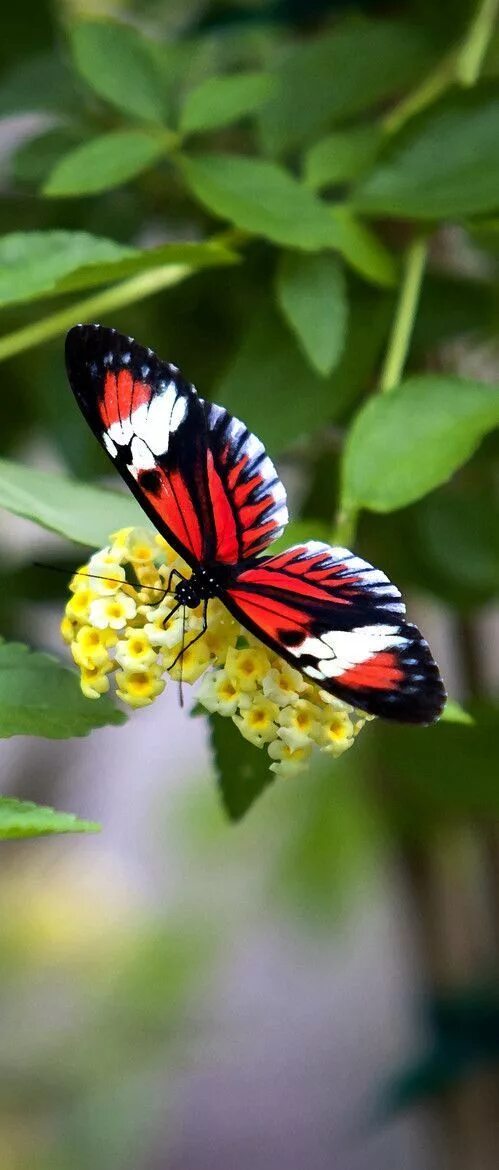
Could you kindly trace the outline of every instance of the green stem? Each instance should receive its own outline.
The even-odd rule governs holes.
[[[173,265],[169,264],[147,271],[84,299],[44,318],[0,338],[0,361],[61,335],[77,322],[95,319],[102,313],[106,313],[142,299],[179,282],[194,270],[187,265]]]
[[[493,32],[499,9],[499,0],[481,0],[470,26],[463,45],[458,55],[456,66],[456,77],[462,86],[470,87],[476,84],[483,64],[489,43]]]
[[[394,389],[400,382],[407,356],[416,313],[427,256],[427,239],[417,238],[409,245],[406,255],[401,287],[390,339],[379,383],[379,392],[386,393]]]
[[[454,79],[456,67],[455,60],[455,50],[440,61],[429,75],[411,92],[396,105],[385,117],[382,122],[382,128],[385,134],[390,135],[398,132],[405,123],[428,106],[433,104],[448,88]]]
[[[477,10],[472,20],[462,43],[455,47],[442,59],[422,82],[386,115],[382,123],[383,131],[388,135],[394,134],[410,119],[436,101],[455,82],[463,86],[470,87],[476,83],[480,74],[499,9],[499,0],[479,0]]]
[[[354,544],[355,540],[359,510],[352,505],[344,503],[340,506],[334,525],[331,541],[334,546],[339,546],[349,548]]]

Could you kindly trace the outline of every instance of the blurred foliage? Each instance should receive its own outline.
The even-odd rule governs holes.
[[[264,439],[291,489],[292,522],[283,543],[310,538],[349,542],[398,582],[453,653],[457,695],[474,717],[467,723],[458,704],[449,705],[449,720],[427,730],[371,724],[346,756],[295,780],[273,784],[263,758],[225,719],[212,720],[213,768],[222,802],[205,783],[179,801],[176,825],[188,866],[201,858],[200,911],[132,908],[124,876],[98,871],[90,837],[74,843],[79,873],[48,843],[50,866],[32,868],[23,845],[7,845],[0,893],[3,1043],[0,1058],[0,1116],[4,1170],[118,1170],[163,1164],[175,1053],[188,1051],[196,995],[206,987],[218,936],[201,893],[222,875],[227,919],[238,914],[237,881],[275,902],[310,932],[327,931],[344,902],[371,885],[373,862],[381,852],[430,843],[472,822],[486,827],[498,819],[497,757],[499,698],[479,635],[483,611],[499,597],[498,355],[499,153],[499,29],[491,0],[268,0],[120,0],[104,5],[86,0],[11,4],[0,44],[0,287],[2,386],[0,461],[0,507],[51,534],[38,558],[60,567],[78,563],[114,529],[141,521],[134,499],[119,493],[104,457],[74,407],[63,370],[63,333],[78,320],[100,320],[135,336],[181,366],[203,394],[235,411]],[[124,719],[106,698],[93,705],[81,697],[69,666],[25,645],[30,620],[63,603],[65,575],[35,566],[30,538],[6,549],[0,573],[0,735],[69,736]],[[499,1056],[497,989],[472,987],[430,1005],[428,1057],[406,1069],[388,1094],[392,1106],[403,1107]],[[45,804],[0,798],[0,838],[91,830],[97,826],[44,806],[67,802],[41,769],[18,780]],[[161,817],[148,827],[161,840]],[[229,833],[225,815],[240,823]]]
[[[13,392],[3,397],[0,505],[71,541],[98,547],[112,530],[138,517],[135,502],[91,482],[105,471],[104,461],[76,415],[62,375],[61,338],[75,320],[99,318],[143,339],[182,365],[203,391],[244,418],[289,469],[297,493],[292,525],[303,535],[354,542],[360,521],[359,548],[402,584],[444,603],[456,624],[498,594],[496,439],[499,389],[461,377],[457,361],[439,368],[446,346],[493,347],[497,326],[499,37],[490,4],[477,1],[435,8],[420,0],[392,9],[373,4],[280,4],[112,5],[112,14],[70,0],[51,9],[35,5],[28,39],[12,31],[0,81],[0,129],[6,136],[0,245],[1,353]],[[487,753],[497,714],[490,704],[486,720],[419,733],[375,728],[355,767],[368,772],[379,753],[402,774],[397,797],[404,822],[412,799],[409,773],[432,778],[421,804],[465,815],[471,799],[454,781],[453,742],[462,763],[469,753]],[[14,646],[18,700],[2,700],[1,733],[64,734],[55,666]],[[240,738],[215,725],[214,746],[226,807],[239,817],[270,778]],[[3,572],[5,637],[20,630],[21,599],[43,597],[43,587],[21,584],[30,561],[29,549]],[[42,440],[60,464],[59,474],[24,465],[23,439]],[[43,710],[29,698],[38,670],[47,672]],[[12,114],[31,115],[14,134],[8,133]],[[78,717],[70,718],[68,691],[66,735],[78,734]],[[93,719],[113,718],[102,700]],[[47,599],[59,591],[53,578],[46,586]]]

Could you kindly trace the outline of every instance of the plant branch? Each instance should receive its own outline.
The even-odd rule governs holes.
[[[456,78],[461,85],[468,87],[475,85],[478,80],[499,11],[499,0],[481,0],[470,26],[464,42],[458,54],[456,65]]]
[[[389,343],[379,382],[379,391],[384,393],[392,391],[399,383],[404,369],[416,314],[427,255],[428,241],[421,237],[414,240],[407,249],[399,297]]]
[[[165,265],[138,275],[75,303],[44,318],[0,338],[0,361],[61,335],[77,322],[92,319],[103,313],[114,310],[142,299],[179,282],[195,270],[186,265]]]

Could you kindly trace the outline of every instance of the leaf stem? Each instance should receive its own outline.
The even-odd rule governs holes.
[[[102,313],[106,313],[142,299],[179,282],[195,270],[187,265],[170,265],[159,267],[137,275],[89,297],[85,298],[50,315],[0,338],[0,362],[16,354],[59,336],[77,322],[94,319]]]
[[[388,347],[379,382],[379,392],[386,393],[392,391],[400,381],[406,361],[418,303],[427,255],[428,243],[426,238],[420,237],[412,241],[407,250],[399,296]]]
[[[333,528],[332,541],[333,546],[337,546],[350,548],[355,541],[356,532],[359,510],[353,505],[343,502],[338,511]]]
[[[480,74],[490,40],[493,32],[499,9],[499,0],[480,0],[463,45],[459,52],[456,65],[456,77],[460,84],[467,87],[475,85]]]

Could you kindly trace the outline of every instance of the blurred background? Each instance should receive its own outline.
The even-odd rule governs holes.
[[[221,799],[206,721],[180,711],[173,683],[155,705],[84,739],[17,737],[2,742],[2,791],[102,822],[100,835],[2,843],[0,872],[0,1142],[2,1170],[449,1170],[492,1170],[499,1161],[499,619],[499,444],[492,419],[479,425],[465,419],[462,448],[426,488],[393,505],[339,518],[336,532],[389,574],[408,595],[410,613],[428,636],[453,699],[471,714],[427,730],[370,724],[342,760],[268,788],[243,819],[231,824]],[[238,411],[277,457],[301,537],[333,538],[342,452],[352,419],[383,378],[401,326],[400,289],[405,290],[408,333],[397,371],[499,384],[498,312],[499,182],[499,35],[496,0],[370,0],[159,0],[139,3],[27,0],[4,14],[0,53],[0,264],[1,456],[9,462],[0,474],[1,624],[3,636],[65,656],[58,632],[67,583],[32,563],[78,564],[83,552],[25,517],[4,493],[11,462],[119,488],[65,385],[63,332],[87,314],[140,339],[180,366],[203,394]],[[293,301],[294,210],[278,185],[272,208],[262,187],[263,221],[226,176],[206,170],[210,156],[258,158],[286,171],[314,203],[330,208],[336,249],[313,279],[305,327]],[[106,265],[156,247],[221,238],[238,263],[202,257],[189,274],[174,271],[148,290],[146,260],[106,273]],[[321,316],[324,295],[331,296],[331,330],[315,344],[311,320]],[[135,274],[139,283],[121,295],[113,282]],[[296,202],[294,214],[306,232],[309,204]],[[437,441],[444,449],[454,420],[449,411]]]

